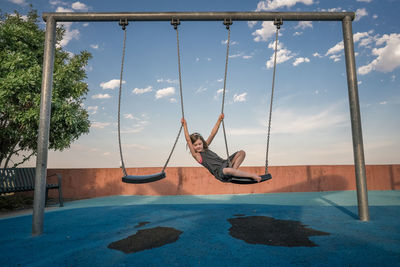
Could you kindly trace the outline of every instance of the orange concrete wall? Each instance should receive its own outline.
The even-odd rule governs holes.
[[[196,195],[219,194],[236,194],[282,192],[304,192],[323,191],[356,190],[354,165],[323,165],[321,166],[284,166],[270,167],[269,170],[274,179],[263,183],[251,185],[239,185],[219,182],[204,167],[171,167],[166,170],[167,176],[164,180],[146,184],[127,184],[121,182],[122,171],[118,168],[90,169],[48,169],[48,175],[57,172],[62,174],[64,199],[80,199],[116,195]],[[366,169],[368,190],[400,190],[400,165],[367,165]],[[160,168],[133,168],[128,170],[128,174],[133,175],[149,174],[160,172]],[[251,172],[263,173],[264,167],[244,167],[240,169]],[[56,190],[49,190],[50,197],[58,197]]]

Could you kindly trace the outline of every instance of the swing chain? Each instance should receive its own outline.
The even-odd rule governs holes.
[[[121,27],[122,25],[122,30],[126,30],[126,26],[130,25],[129,24],[128,20],[126,18],[124,19],[120,19],[119,24]]]
[[[268,129],[267,138],[266,155],[265,170],[265,174],[269,173],[268,172],[269,161],[268,163],[269,156],[269,152],[270,136],[271,123],[272,113],[272,109],[274,94],[275,84],[276,68],[277,62],[276,64],[277,59],[278,45],[278,38],[280,26],[284,23],[283,22],[282,18],[277,19],[275,17],[274,24],[276,27],[275,47],[274,48],[274,66],[273,70],[272,87],[271,91],[270,108],[269,112]]]
[[[120,75],[119,85],[118,104],[118,139],[121,164],[120,168],[121,167],[125,176],[127,176],[127,173],[125,167],[122,150],[121,137],[121,132],[120,127],[121,121],[120,123],[121,107],[122,86],[123,73],[124,67],[125,54],[126,46],[126,26],[129,24],[127,19],[124,20],[120,19],[119,25],[122,26],[122,30],[124,31],[123,44]]]
[[[175,30],[177,30],[178,25],[180,25],[180,20],[177,18],[172,18],[171,21],[171,25],[173,25]]]
[[[184,113],[183,96],[181,68],[180,48],[179,43],[180,43],[179,39],[179,35],[178,26],[180,23],[179,19],[175,18],[172,18],[171,23],[176,31],[177,48],[178,66],[179,81],[180,95],[181,110],[182,118],[185,118]],[[183,128],[183,127],[182,123],[181,125],[172,148],[170,153],[166,161],[162,170],[162,172],[164,172],[171,158],[176,146]]]
[[[225,113],[224,112],[224,108],[226,89],[227,74],[228,66],[229,53],[230,43],[230,25],[232,25],[232,19],[224,19],[224,23],[223,23],[228,31],[227,45],[226,54],[225,66],[224,79],[223,92],[222,103],[221,114]],[[229,153],[227,140],[225,127],[224,120],[223,118],[222,123],[223,131],[225,146],[229,167],[233,167],[229,157]]]

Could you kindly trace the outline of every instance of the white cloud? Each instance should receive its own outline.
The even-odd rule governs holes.
[[[297,26],[293,27],[296,29],[300,29],[298,28],[304,29],[309,28],[313,28],[312,22],[310,21],[300,21]]]
[[[358,68],[358,73],[362,75],[368,74],[370,72],[374,70],[385,73],[393,71],[396,68],[400,66],[400,34],[395,33],[388,35],[386,34],[376,40],[376,46],[382,45],[386,46],[379,48],[373,48],[372,53],[376,57],[373,61],[366,65],[362,66]]]
[[[88,109],[89,114],[93,115],[97,113],[98,109],[98,106],[88,106],[87,111]]]
[[[62,7],[57,7],[56,11],[54,12],[73,12],[73,10],[71,9],[66,8]]]
[[[159,78],[161,79],[157,79],[157,83],[163,83],[174,84],[178,84],[178,80],[167,79]]]
[[[265,41],[266,42],[275,35],[276,30],[276,26],[273,23],[273,22],[268,21],[264,21],[262,24],[262,28],[257,30],[251,34],[254,36],[255,36],[254,41],[257,42]]]
[[[233,58],[242,57],[243,55],[243,53],[236,53],[238,54],[233,54],[229,55],[229,58]]]
[[[257,23],[257,21],[248,21],[247,23],[249,28],[253,28]]]
[[[157,99],[158,99],[170,96],[174,94],[175,94],[175,88],[173,87],[169,87],[165,88],[162,89],[158,90],[157,91],[155,97]]]
[[[323,12],[344,12],[344,10],[340,7],[336,7],[338,8],[323,9],[320,10]]]
[[[59,45],[62,47],[64,47],[73,39],[79,40],[80,33],[78,29],[71,29],[71,28],[73,24],[72,22],[61,22],[58,24],[61,24],[65,30],[65,32],[62,40],[61,40]],[[73,12],[73,10],[71,9],[66,8],[62,7],[57,7],[56,11],[54,12]]]
[[[359,46],[363,46],[365,47],[372,43],[374,39],[371,35],[373,32],[373,30],[371,30],[367,32],[358,32],[354,34],[353,35],[353,39],[354,43],[359,43]],[[342,53],[344,48],[344,44],[343,41],[341,41],[329,49],[328,50],[325,55],[334,60],[335,62],[340,61],[341,53]]]
[[[120,133],[123,134],[129,134],[142,132],[145,128],[143,127],[138,127],[134,128],[129,128],[125,130],[121,130]]]
[[[340,55],[331,55],[329,58],[333,60],[335,62],[337,62],[341,60],[340,56],[341,57]]]
[[[326,56],[338,53],[343,51],[344,47],[344,45],[343,41],[342,41],[338,43],[333,47],[328,50],[325,55]]]
[[[62,47],[65,47],[72,39],[78,40],[80,36],[80,33],[78,29],[71,29],[72,23],[73,22],[61,22],[60,24],[62,25],[65,30],[65,32],[63,36],[63,39],[61,40],[59,45]],[[64,12],[63,10],[62,12]]]
[[[177,99],[175,98],[170,98],[169,101],[171,103],[177,103]]]
[[[319,129],[334,127],[339,127],[345,125],[348,121],[348,116],[342,111],[344,110],[341,104],[334,104],[324,110],[317,112],[313,112],[310,114],[301,114],[297,111],[286,108],[278,108],[274,110],[274,118],[271,130],[273,134],[294,134],[312,132]],[[267,123],[266,120],[262,120],[260,128],[240,128],[236,129],[234,128],[229,130],[229,135],[242,135],[246,136],[251,135],[265,135],[267,127]]]
[[[373,17],[373,19],[377,19],[378,17],[379,16],[375,14],[371,17]]]
[[[137,144],[126,144],[125,143],[124,148],[131,149],[147,150],[151,149],[150,148],[150,147]]]
[[[389,102],[385,101],[381,101],[382,102],[378,102],[380,103],[378,104],[385,105]]]
[[[132,115],[134,114],[129,113],[128,114],[124,114],[123,117],[126,119],[131,119],[132,120],[136,118]]]
[[[72,4],[72,8],[75,10],[82,11],[87,11],[88,9],[88,8],[85,4],[78,1],[79,2],[75,2]]]
[[[359,42],[359,46],[367,46],[372,43],[374,38],[370,35],[373,33],[373,30],[371,30],[367,32],[358,32],[353,35],[353,39],[355,43],[358,42]]]
[[[150,92],[152,91],[152,86],[149,86],[145,88],[134,88],[132,91],[132,93],[138,95]]]
[[[236,41],[230,41],[230,45],[235,45],[239,43]],[[228,41],[229,40],[222,40],[221,43],[222,44],[226,45]]]
[[[316,52],[312,55],[315,57],[322,58],[323,56],[317,52]]]
[[[225,89],[222,88],[217,90],[215,96],[214,94],[214,99],[217,100],[219,96],[219,95],[223,94],[223,90]]]
[[[128,127],[125,127],[122,131],[121,129],[121,133],[127,134],[136,133],[142,132],[149,123],[148,118],[146,114],[141,114],[141,116],[139,117],[132,115],[134,114],[126,113],[128,114],[124,114],[124,118],[136,121]]]
[[[202,87],[199,87],[196,91],[196,93],[201,93],[206,91],[207,89],[207,88],[200,86]]]
[[[245,55],[241,58],[245,59],[249,59],[253,57],[252,55]]]
[[[311,60],[306,57],[299,57],[297,58],[296,58],[293,64],[293,66],[297,66],[302,63],[306,63],[311,62],[309,61]]]
[[[246,102],[246,100],[247,92],[240,94],[234,94],[233,99],[235,100],[232,100],[236,103],[237,102]]]
[[[356,12],[356,16],[355,21],[358,21],[363,17],[368,15],[368,13],[365,8],[360,8],[362,9],[357,9]]]
[[[60,0],[51,0],[48,2],[52,5],[64,5],[64,6],[68,5],[68,4]]]
[[[302,32],[295,32],[293,35],[293,36],[297,36],[302,35]]]
[[[112,97],[108,94],[96,94],[98,95],[94,95],[93,94],[92,99],[107,99]]]
[[[369,3],[373,1],[371,0],[357,0],[357,2],[364,2]]]
[[[65,33],[61,42],[60,43],[61,46],[64,47],[73,39],[74,39],[78,40],[80,35],[80,34],[79,30],[75,29],[72,30],[68,29],[67,29]]]
[[[269,11],[278,9],[284,7],[291,7],[297,4],[297,3],[301,3],[306,5],[310,5],[313,4],[313,0],[263,0],[265,1],[261,1],[257,4],[257,8],[256,11]]]
[[[119,87],[120,83],[120,80],[118,79],[113,79],[107,82],[102,82],[100,85],[101,88],[104,89],[112,89],[112,90]],[[122,83],[123,84],[124,84],[127,82],[123,80]]]
[[[8,0],[11,2],[15,4],[23,6],[23,5],[27,5],[27,2],[24,0]]]
[[[99,49],[99,45],[97,44],[93,44],[89,46],[94,49]]]
[[[290,59],[294,56],[291,51],[285,48],[284,47],[282,43],[278,41],[278,43],[277,50],[278,48],[276,63],[279,64],[287,61]],[[274,63],[274,61],[275,51],[271,56],[269,60],[266,62],[266,66],[268,69],[273,67]],[[268,48],[275,49],[275,41],[268,45]]]
[[[102,129],[110,125],[110,123],[98,122],[92,122],[91,125],[92,128]]]

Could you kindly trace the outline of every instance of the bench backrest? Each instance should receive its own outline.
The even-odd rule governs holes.
[[[35,168],[9,168],[5,169],[0,169],[0,193],[12,192],[21,191],[33,190],[35,185]]]

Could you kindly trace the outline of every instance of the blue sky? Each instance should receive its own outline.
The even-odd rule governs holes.
[[[400,8],[396,0],[380,0],[319,1],[313,0],[221,1],[217,0],[187,1],[120,1],[1,0],[1,9],[5,12],[16,10],[23,14],[29,10],[29,2],[40,12],[73,12],[242,11],[353,11],[358,14],[353,26],[366,164],[400,163],[400,120],[398,116],[400,112],[400,27],[398,16]],[[275,94],[273,110],[269,160],[270,165],[353,164],[352,142],[345,63],[342,41],[342,26],[340,22],[284,22],[280,32]],[[128,28],[122,104],[122,135],[125,165],[129,167],[162,166],[166,160],[180,126],[181,117],[175,32],[169,22],[131,22]],[[64,23],[66,34],[61,44],[65,50],[73,54],[83,50],[91,51],[93,58],[87,68],[89,91],[85,105],[90,114],[91,127],[89,135],[84,135],[67,150],[49,153],[48,168],[63,168],[119,167],[117,130],[118,83],[121,60],[123,32],[117,22]],[[274,28],[271,22],[234,22],[231,28],[231,46],[227,82],[225,121],[230,153],[243,148],[248,153],[244,165],[261,166],[265,164],[266,136],[272,76],[271,60],[273,55]],[[199,132],[207,137],[221,110],[221,106],[227,33],[221,22],[184,22],[180,24],[182,77],[185,114],[190,132]],[[182,135],[169,166],[198,166],[186,149]],[[210,148],[225,157],[222,128]]]

